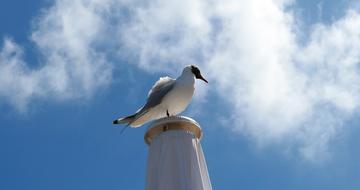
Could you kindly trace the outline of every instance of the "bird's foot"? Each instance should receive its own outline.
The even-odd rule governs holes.
[[[166,115],[167,113],[167,117],[170,117],[170,115],[167,109]]]

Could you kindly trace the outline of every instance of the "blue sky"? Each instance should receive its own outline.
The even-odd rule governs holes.
[[[210,2],[205,0],[169,2],[158,0],[151,3],[142,1],[98,1],[40,0],[30,2],[14,1],[0,1],[0,171],[0,189],[14,190],[41,189],[144,189],[147,149],[143,139],[146,127],[126,130],[124,134],[120,134],[121,128],[112,126],[111,121],[118,116],[131,113],[144,103],[148,91],[154,82],[161,76],[169,75],[175,78],[186,64],[198,64],[209,81],[209,86],[199,82],[193,102],[183,114],[192,117],[202,125],[204,136],[202,141],[213,189],[358,189],[360,174],[359,128],[360,76],[359,66],[360,58],[360,4],[356,1],[289,1],[253,0]]]

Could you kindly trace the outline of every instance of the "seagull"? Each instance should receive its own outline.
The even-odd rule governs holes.
[[[161,77],[153,86],[149,91],[147,101],[145,105],[138,110],[135,114],[128,116],[119,118],[113,121],[113,124],[125,124],[132,127],[139,127],[144,124],[152,120],[179,114],[187,107],[191,100],[193,96],[195,88],[194,86],[195,78],[202,80],[207,83],[209,82],[201,75],[199,68],[193,65],[189,65],[184,68],[181,75],[178,78],[174,79],[167,76],[165,77]]]

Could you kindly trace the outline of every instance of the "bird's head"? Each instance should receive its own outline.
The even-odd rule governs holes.
[[[197,80],[198,79],[202,80],[207,83],[209,82],[202,76],[200,71],[199,68],[194,65],[190,65],[186,67],[185,66],[184,71],[186,71],[191,72]]]

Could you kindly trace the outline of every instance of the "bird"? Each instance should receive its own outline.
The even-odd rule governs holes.
[[[148,94],[147,100],[144,106],[139,109],[133,114],[125,117],[121,117],[113,121],[113,124],[124,124],[135,128],[139,127],[148,122],[154,120],[162,118],[176,115],[184,111],[189,104],[193,96],[195,89],[195,79],[199,79],[207,83],[209,82],[202,76],[200,71],[198,67],[194,65],[187,65],[183,70],[180,76],[175,79],[168,76],[162,77],[153,85]]]

